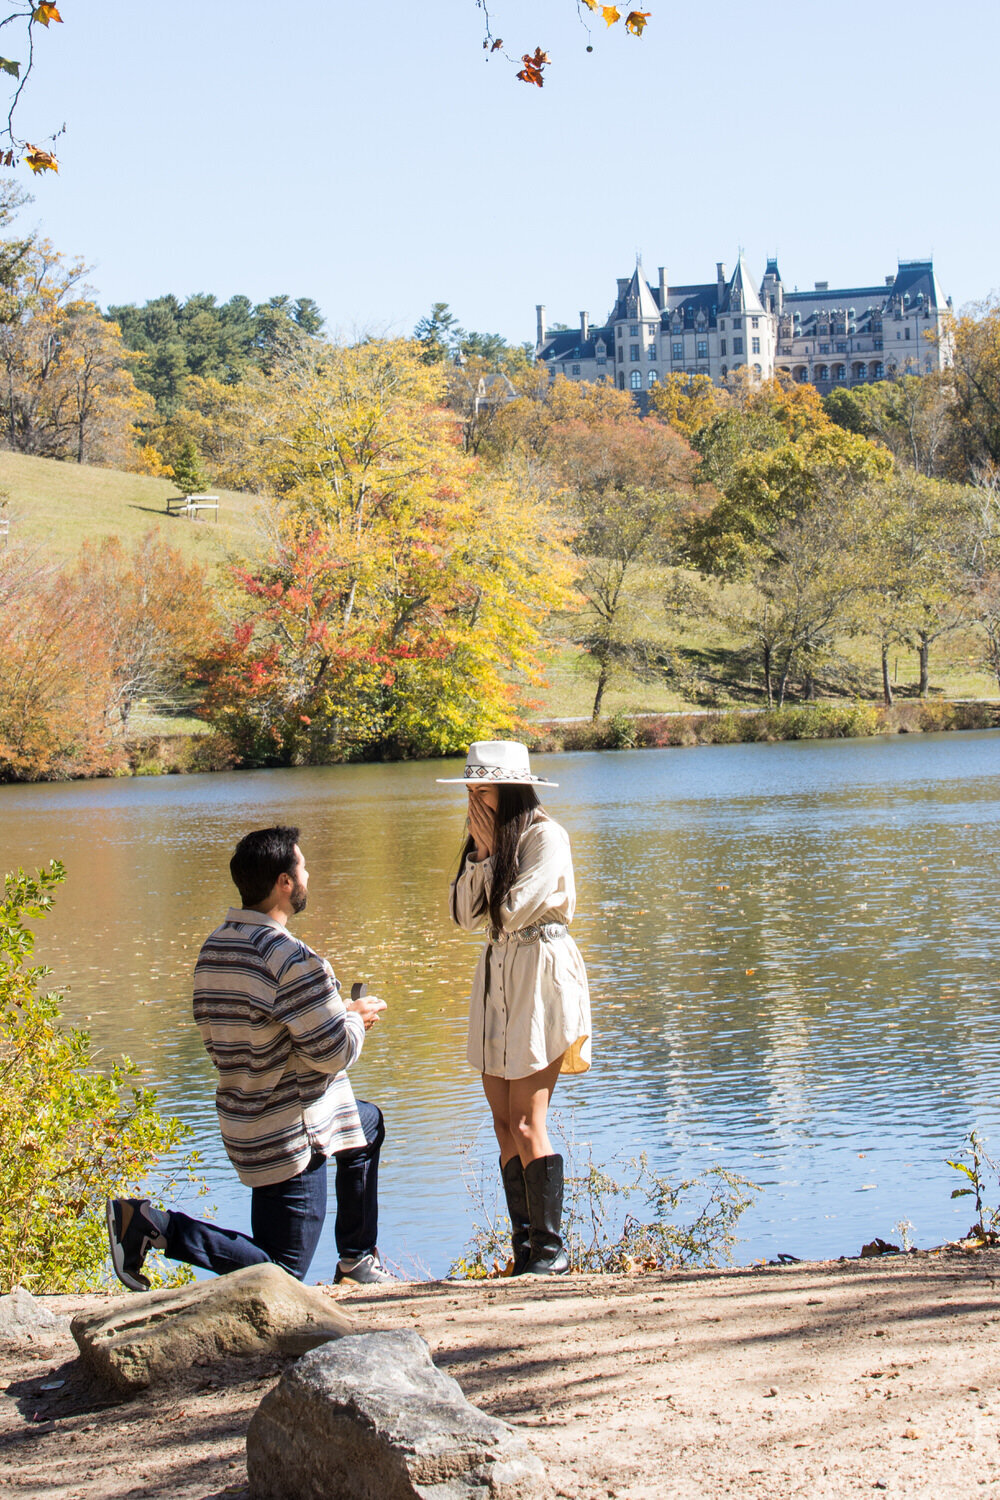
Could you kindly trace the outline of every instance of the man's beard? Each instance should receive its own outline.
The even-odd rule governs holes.
[[[307,903],[307,893],[304,885],[296,883],[291,894],[290,903],[294,914],[300,914],[306,909]]]

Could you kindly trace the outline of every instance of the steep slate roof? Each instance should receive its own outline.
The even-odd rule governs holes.
[[[934,271],[932,261],[899,261],[895,282],[890,290],[891,294],[903,296],[908,295],[911,308],[920,294],[933,307],[944,306],[945,302]]]
[[[597,340],[604,339],[606,353],[614,348],[612,332],[606,328],[591,328],[589,338],[583,341],[581,328],[556,331],[548,336],[543,347],[543,357],[548,361],[571,362],[583,359],[595,359],[597,355]]]
[[[662,326],[666,331],[671,327],[674,314],[679,312],[685,327],[692,327],[699,312],[703,312],[712,327],[715,323],[718,299],[718,287],[716,282],[683,286],[671,286],[668,291],[669,301],[674,304],[663,317]]]
[[[657,319],[659,315],[659,307],[642,271],[641,262],[637,259],[636,267],[626,293],[626,310],[635,301],[637,309],[636,315],[641,319]]]
[[[921,292],[931,307],[938,307],[946,304],[935,274],[932,261],[899,261],[896,277],[892,283],[863,287],[829,288],[784,292],[784,303],[813,306],[825,302],[856,301],[860,307],[872,306],[881,309],[892,295],[909,296],[911,307]]]
[[[727,287],[724,307],[719,311],[730,312],[764,313],[764,309],[744,258],[741,252],[735,269]]]
[[[652,291],[642,271],[641,262],[637,259],[635,270],[623,293],[617,297],[608,319],[608,324],[632,318],[639,320],[656,320],[660,314],[658,295]]]

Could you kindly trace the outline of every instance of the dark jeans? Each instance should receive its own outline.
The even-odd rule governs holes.
[[[255,1264],[275,1262],[298,1279],[304,1279],[317,1248],[326,1215],[328,1159],[317,1152],[303,1171],[282,1183],[252,1188],[251,1219],[252,1237],[174,1211],[162,1212],[167,1257],[222,1274]],[[370,1102],[356,1101],[367,1145],[334,1153],[336,1205],[335,1237],[340,1259],[349,1260],[373,1250],[377,1242],[378,1216],[377,1190],[379,1155],[385,1132],[381,1111]]]

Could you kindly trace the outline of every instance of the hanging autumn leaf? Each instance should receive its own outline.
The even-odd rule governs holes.
[[[651,13],[634,10],[627,15],[625,22],[625,29],[632,34],[637,36],[641,35]]]
[[[491,52],[495,52],[503,47],[503,42],[502,38],[494,40],[490,49]]]
[[[542,75],[542,68],[550,62],[548,55],[539,46],[533,55],[529,54],[523,54],[522,59],[524,66],[516,75],[519,80],[536,85],[541,88],[544,82]]]
[[[20,63],[16,61],[0,57],[0,70],[9,74],[15,78],[19,78],[20,74]]]
[[[51,22],[62,23],[62,18],[56,4],[51,0],[41,0],[32,13],[32,19],[48,27]]]
[[[620,13],[615,5],[604,5],[602,9],[603,18],[609,27],[617,22],[620,18]]]
[[[45,171],[52,171],[58,173],[58,163],[56,158],[53,154],[42,149],[28,144],[26,149],[24,160],[34,174]]]
[[[583,3],[592,11],[596,11],[598,7],[598,0],[583,0]]]

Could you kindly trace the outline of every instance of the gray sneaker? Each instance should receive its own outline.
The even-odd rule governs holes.
[[[390,1283],[398,1280],[383,1268],[377,1249],[351,1260],[339,1260],[334,1279],[336,1284],[347,1282],[356,1285],[374,1285]]]

